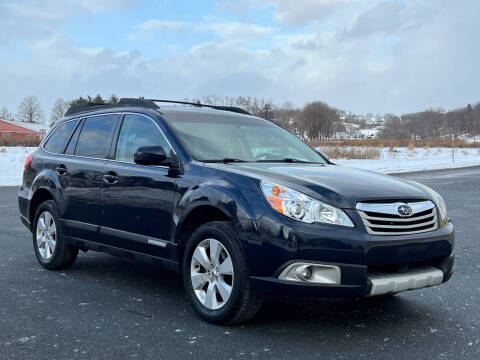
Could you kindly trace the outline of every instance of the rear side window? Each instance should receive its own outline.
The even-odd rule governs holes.
[[[44,147],[45,150],[54,153],[59,153],[63,152],[64,147],[69,137],[77,122],[76,120],[72,121],[68,121],[60,125],[54,132],[50,137]]]
[[[103,115],[87,118],[85,121],[77,142],[75,153],[75,155],[96,158],[104,158],[106,154],[107,146],[109,142],[110,135],[113,129],[117,115]]]
[[[145,117],[140,115],[131,115],[126,115],[123,122],[119,136],[115,156],[116,160],[128,162],[134,162],[133,158],[135,153],[139,147],[150,146],[161,146],[168,155],[170,148],[163,135],[151,119]]]

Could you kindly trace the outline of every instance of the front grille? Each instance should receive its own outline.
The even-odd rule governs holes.
[[[405,235],[426,232],[436,230],[438,225],[436,206],[430,201],[423,201],[420,202],[370,203],[357,203],[357,210],[366,228],[368,233],[375,235]],[[412,210],[411,216],[400,216],[398,210],[399,206],[407,204]]]

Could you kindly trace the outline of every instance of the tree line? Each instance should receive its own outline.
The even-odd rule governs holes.
[[[361,129],[375,128],[379,129],[378,137],[388,139],[432,139],[453,136],[475,137],[480,129],[480,102],[474,105],[469,104],[465,107],[446,111],[442,109],[433,109],[397,116],[393,114],[371,114],[359,115],[332,107],[325,103],[320,101],[311,102],[300,108],[288,102],[279,104],[265,98],[248,97],[240,96],[235,97],[210,95],[199,99],[187,99],[191,101],[215,105],[236,106],[244,109],[254,115],[274,122],[290,131],[305,140],[325,140],[335,138],[340,138],[352,135],[351,124]]]
[[[15,120],[17,121],[29,123],[45,123],[50,127],[58,120],[64,116],[71,104],[90,103],[106,104],[109,103],[118,103],[119,98],[114,94],[109,97],[104,99],[100,94],[93,97],[89,95],[85,97],[81,96],[72,100],[65,100],[62,98],[58,98],[55,102],[51,110],[50,119],[46,118],[42,108],[38,99],[36,96],[28,96],[22,99],[22,100],[18,107],[17,113],[14,116],[4,105],[0,109],[0,119],[11,121]]]
[[[202,98],[184,99],[191,102],[218,105],[239,107],[254,115],[276,123],[305,140],[323,140],[342,137],[351,137],[351,129],[365,129],[375,127],[379,130],[378,137],[389,139],[418,139],[466,136],[473,137],[478,133],[480,125],[480,103],[447,111],[443,109],[432,109],[398,116],[393,114],[374,114],[358,115],[332,107],[324,102],[316,101],[307,104],[302,107],[298,107],[289,102],[277,103],[270,99],[247,96],[225,96],[209,95]],[[50,127],[63,116],[71,104],[86,103],[118,103],[119,99],[115,94],[103,99],[102,95],[79,97],[69,101],[59,98],[52,107],[49,122],[45,117],[37,97],[33,96],[26,96],[21,102],[15,116],[4,107],[0,108],[0,119],[13,120],[28,122],[47,122]]]
[[[447,111],[443,109],[431,109],[419,112],[401,115],[402,116],[390,116],[387,120],[380,136],[385,138],[394,139],[399,139],[410,138],[415,139],[455,137],[473,137],[477,135],[479,131],[480,121],[480,103],[473,105],[469,104],[463,108],[459,108]]]
[[[216,105],[240,107],[255,116],[260,117],[273,122],[283,127],[303,139],[308,140],[327,139],[332,137],[335,133],[344,129],[340,116],[341,112],[325,103],[320,101],[309,103],[302,108],[296,107],[291,103],[287,102],[279,104],[269,99],[246,96],[234,96],[236,97],[209,95],[199,99],[185,99],[192,102],[198,102],[210,105]]]

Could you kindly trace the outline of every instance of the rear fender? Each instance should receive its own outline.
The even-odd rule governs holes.
[[[38,173],[33,182],[28,194],[28,199],[30,203],[34,196],[40,189],[46,190],[51,194],[57,205],[60,214],[64,214],[65,206],[64,193],[55,171],[51,169],[44,169]],[[29,219],[34,214],[28,213]]]

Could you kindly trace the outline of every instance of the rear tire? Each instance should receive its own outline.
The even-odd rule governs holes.
[[[36,257],[41,266],[47,269],[54,270],[66,269],[72,266],[78,255],[79,248],[66,244],[63,236],[56,203],[51,199],[40,204],[37,209],[34,219],[33,234],[33,246]]]
[[[238,235],[230,223],[218,221],[204,224],[195,231],[187,242],[184,253],[183,270],[183,277],[186,293],[196,313],[203,319],[211,323],[220,324],[232,324],[244,322],[254,316],[261,306],[263,297],[252,289],[249,277],[246,255]]]

